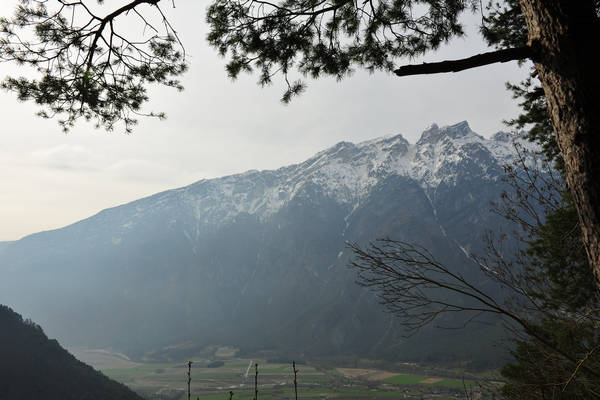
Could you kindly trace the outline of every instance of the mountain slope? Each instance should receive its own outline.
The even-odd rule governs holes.
[[[54,340],[49,340],[40,327],[29,321],[24,321],[21,316],[5,306],[0,305],[0,400],[15,400],[41,398],[48,400],[69,400],[94,399],[103,400],[107,399],[118,400],[142,400],[139,396],[123,385],[111,380],[89,366],[77,360]]]
[[[199,182],[104,211],[92,217],[62,229],[36,234],[6,245],[0,256],[0,302],[12,304],[42,322],[52,334],[71,344],[114,347],[131,352],[144,352],[151,348],[191,340],[199,346],[211,344],[234,344],[247,351],[266,350],[314,355],[357,355],[415,358],[424,357],[445,358],[470,356],[448,347],[437,349],[417,338],[406,341],[396,320],[383,312],[373,295],[354,284],[354,273],[346,268],[350,256],[346,241],[363,243],[386,236],[420,243],[454,268],[483,283],[485,278],[467,262],[466,253],[482,251],[482,237],[488,227],[501,228],[506,222],[489,212],[490,202],[498,199],[504,189],[502,165],[511,160],[510,137],[502,133],[488,140],[471,131],[466,121],[449,127],[431,126],[414,146],[399,135],[356,144],[341,142],[302,163],[270,171],[256,171]],[[483,349],[473,345],[462,351],[481,354]],[[444,335],[448,342],[459,339],[446,331]],[[23,296],[23,288],[36,296]]]

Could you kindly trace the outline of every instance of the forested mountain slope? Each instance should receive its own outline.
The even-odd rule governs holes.
[[[0,305],[0,400],[29,400],[33,399],[56,400],[142,400],[139,396],[123,385],[111,380],[91,367],[79,361],[60,346],[57,341],[48,339],[40,326],[26,320],[6,306]]]

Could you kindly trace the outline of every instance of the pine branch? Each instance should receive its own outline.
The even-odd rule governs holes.
[[[102,36],[103,31],[107,24],[112,23],[113,20],[120,15],[128,12],[135,9],[138,5],[143,4],[157,5],[160,0],[134,0],[109,14],[104,18],[100,21],[100,25],[94,36],[89,52],[87,62],[87,70],[91,69],[93,60],[93,57],[96,50],[98,41]]]
[[[531,47],[527,46],[505,49],[479,54],[467,58],[455,60],[449,60],[438,62],[402,66],[393,71],[398,77],[413,75],[433,74],[437,73],[458,72],[464,70],[478,67],[496,63],[502,63],[515,60],[521,60],[533,58],[534,53]]]

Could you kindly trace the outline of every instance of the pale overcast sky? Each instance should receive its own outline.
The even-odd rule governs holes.
[[[266,89],[256,85],[257,76],[245,76],[234,82],[227,77],[223,60],[206,43],[205,2],[179,0],[173,10],[168,1],[163,5],[176,27],[189,55],[190,69],[184,78],[185,92],[162,89],[153,90],[149,109],[167,112],[167,121],[144,119],[131,135],[94,129],[92,125],[81,124],[68,134],[62,133],[56,121],[37,118],[35,104],[17,102],[13,93],[0,92],[0,108],[2,115],[0,158],[0,240],[14,240],[28,234],[61,227],[90,216],[105,208],[116,206],[160,191],[190,184],[200,179],[217,177],[253,169],[272,169],[301,161],[342,140],[356,142],[390,134],[402,133],[410,142],[416,142],[422,130],[434,122],[444,126],[468,119],[473,130],[485,136],[506,128],[501,121],[518,113],[517,105],[505,88],[505,82],[522,80],[526,74],[526,68],[519,68],[515,62],[485,67],[459,73],[398,78],[385,73],[370,74],[360,71],[341,82],[330,79],[308,82],[308,90],[285,107],[279,100],[284,88],[279,80]],[[469,18],[469,35],[423,60],[428,61],[465,57],[487,49],[476,32],[477,17]],[[0,15],[10,15],[17,1],[3,0],[0,4]],[[13,66],[0,63],[1,78],[18,70]]]

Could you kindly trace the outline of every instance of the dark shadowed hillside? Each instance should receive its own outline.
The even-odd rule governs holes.
[[[8,307],[0,305],[0,400],[30,400],[34,399],[55,400],[141,400],[141,398],[125,386],[110,379],[91,367],[79,361],[60,346],[57,341],[48,339],[41,327],[30,321],[24,319]]]

